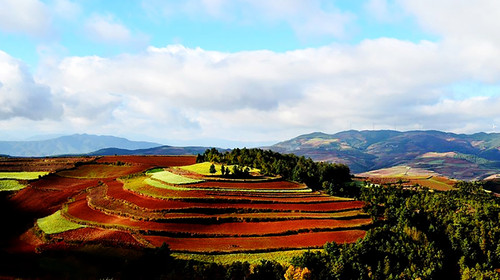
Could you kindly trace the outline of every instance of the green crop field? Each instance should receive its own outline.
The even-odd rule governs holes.
[[[151,174],[164,171],[164,168],[155,168],[151,169],[147,171],[146,170],[146,174],[149,174],[147,175]]]
[[[235,189],[229,188],[222,188],[212,187],[208,188],[198,187],[183,187],[168,185],[158,181],[156,181],[148,178],[144,180],[144,183],[154,187],[159,188],[166,189],[174,191],[209,191],[232,192],[240,192],[263,193],[309,193],[313,191],[309,188],[299,189],[293,189],[289,190],[285,189],[249,189],[239,188]],[[188,184],[187,182],[183,184]],[[197,181],[196,183],[201,181]],[[154,178],[154,176],[151,177]]]
[[[16,191],[22,189],[27,186],[22,184],[15,180],[0,180],[0,191]]]
[[[44,176],[48,174],[48,172],[0,172],[0,179],[6,179],[25,180],[29,180],[38,179],[40,175],[41,176]]]
[[[195,173],[197,173],[203,175],[213,175],[209,172],[209,170],[211,164],[210,162],[204,162],[200,163],[197,163],[192,165],[182,166],[178,168]],[[221,175],[221,165],[219,164],[214,164],[216,168],[217,172],[214,175]]]
[[[60,210],[51,215],[37,220],[38,227],[46,234],[53,234],[71,230],[85,227],[85,226],[70,221],[66,219],[62,216]]]
[[[191,165],[184,166],[178,167],[178,168],[191,172],[203,175],[222,175],[221,172],[221,167],[222,165],[217,163],[213,163],[216,169],[216,173],[213,174],[209,172],[210,167],[212,163],[208,162],[201,162],[203,163],[198,163]],[[250,172],[253,173],[257,173],[261,170],[253,168],[250,168]],[[228,167],[232,172],[234,165],[225,165],[225,167]]]
[[[174,191],[186,191],[193,190],[193,188],[182,187],[178,187],[170,185],[165,184],[161,182],[153,180],[149,178],[148,178],[143,181],[143,182],[148,185],[158,188],[171,190]],[[195,188],[194,190],[196,190]]]
[[[159,172],[155,172],[151,177],[154,179],[164,182],[168,184],[174,184],[178,185],[183,184],[191,184],[196,183],[203,182],[203,180],[199,180],[186,177],[172,173],[168,171],[161,171]]]
[[[248,262],[251,264],[260,264],[262,260],[270,260],[276,261],[284,265],[289,265],[293,257],[299,256],[308,251],[315,252],[323,251],[321,249],[314,249],[310,250],[300,250],[280,251],[260,253],[246,253],[224,254],[216,254],[212,255],[204,254],[173,253],[172,256],[179,259],[194,260],[211,263],[212,262],[220,264],[229,265],[233,263],[238,261],[243,262]]]

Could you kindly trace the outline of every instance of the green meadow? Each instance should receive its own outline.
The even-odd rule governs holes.
[[[201,162],[203,163],[198,163],[191,165],[184,166],[178,167],[178,168],[191,172],[199,174],[208,176],[209,175],[222,175],[221,170],[221,168],[222,164],[216,163],[214,163],[215,168],[217,173],[213,173],[213,174],[209,172],[211,164],[213,163],[209,162]],[[261,170],[253,168],[250,168],[250,172],[253,173],[257,173]],[[228,169],[232,172],[234,165],[225,165],[225,167],[230,168]]]
[[[32,180],[37,179],[41,176],[45,176],[50,172],[0,172],[0,179],[5,179],[24,180]]]
[[[15,191],[23,189],[27,185],[24,185],[15,180],[0,180],[0,191]]]
[[[191,184],[196,183],[203,182],[203,180],[199,180],[186,177],[172,173],[168,171],[161,171],[159,172],[155,172],[151,177],[151,178],[164,182],[168,184],[173,184],[177,185],[184,184]]]
[[[63,232],[76,229],[85,227],[85,226],[70,221],[66,219],[62,216],[60,210],[51,215],[37,220],[38,227],[46,234],[54,234]]]

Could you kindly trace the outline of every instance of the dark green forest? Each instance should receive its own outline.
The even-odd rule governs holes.
[[[355,194],[360,192],[356,188],[356,184],[352,183],[349,167],[343,164],[335,164],[320,162],[316,162],[309,158],[301,157],[291,154],[282,154],[268,150],[256,149],[235,149],[221,153],[216,148],[208,149],[201,155],[197,155],[197,162],[212,162],[256,168],[264,175],[275,176],[280,176],[284,179],[304,183],[313,190],[328,190],[337,195],[344,194]]]
[[[363,188],[360,198],[367,203],[366,210],[375,220],[374,227],[369,230],[365,238],[353,244],[338,245],[333,243],[325,244],[325,253],[308,253],[294,260],[295,265],[310,268],[312,279],[500,279],[500,199],[483,191],[481,183],[459,182],[457,191],[436,192],[425,189],[415,190],[407,190],[400,187],[375,186]]]

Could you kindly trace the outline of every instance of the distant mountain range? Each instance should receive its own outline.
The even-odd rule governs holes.
[[[357,173],[403,165],[432,171],[451,178],[464,179],[482,179],[495,174],[500,174],[500,133],[457,134],[438,131],[413,131],[403,132],[387,130],[375,131],[356,131],[352,130],[331,134],[317,132],[304,135],[264,148],[283,153],[293,153],[297,155],[309,157],[316,161],[335,162],[347,164],[353,173]],[[178,155],[203,153],[208,147],[193,146],[189,147],[174,147],[151,142],[130,141],[124,138],[83,134],[76,134],[39,141],[0,141],[0,155],[21,156],[31,157],[37,156],[74,155],[80,154],[95,155]]]
[[[123,138],[111,136],[102,136],[83,134],[74,134],[74,135],[58,137],[56,138],[38,141],[0,141],[0,154],[15,156],[37,157],[42,156],[47,156],[90,153],[100,149],[113,147],[123,149],[146,149],[161,146],[163,145],[161,144],[151,142],[133,141]]]
[[[92,152],[87,155],[101,156],[110,155],[191,155],[204,154],[205,150],[211,147],[192,146],[182,147],[175,147],[166,145],[157,147],[145,149],[134,149],[134,150],[114,148],[107,148]],[[221,151],[226,151],[223,149],[217,149]]]
[[[274,151],[306,156],[318,161],[346,163],[353,173],[358,173],[400,165],[405,165],[433,171],[451,178],[464,179],[482,179],[491,175],[500,173],[500,133],[479,133],[470,135],[449,133],[438,131],[413,131],[403,132],[386,130],[376,131],[356,131],[352,130],[333,134],[327,134],[319,132],[299,136],[290,140],[278,143],[268,148]]]

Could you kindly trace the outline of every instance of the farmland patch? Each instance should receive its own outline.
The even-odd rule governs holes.
[[[172,173],[168,171],[159,171],[161,172],[156,172],[150,177],[152,178],[163,182],[169,184],[181,185],[184,184],[192,184],[202,182],[203,180],[194,179],[179,175]]]
[[[23,189],[26,185],[20,183],[19,181],[15,180],[0,180],[0,191],[15,191]]]
[[[363,212],[363,202],[347,198],[333,197],[319,191],[313,191],[304,184],[284,180],[279,177],[268,177],[253,173],[244,177],[225,177],[209,174],[209,164],[194,164],[195,157],[101,157],[90,163],[78,164],[76,168],[60,171],[32,182],[24,189],[15,194],[12,200],[26,204],[27,210],[50,216],[37,220],[37,227],[52,238],[40,240],[43,244],[33,245],[45,250],[56,250],[89,245],[122,246],[126,248],[159,247],[165,242],[175,254],[231,254],[235,257],[244,259],[244,255],[261,254],[279,260],[273,254],[292,257],[292,251],[299,252],[306,249],[319,249],[327,242],[351,243],[364,236],[366,227],[372,224],[371,218]],[[187,169],[179,165],[188,165]],[[258,255],[252,255],[256,261]],[[219,256],[221,262],[225,257]]]
[[[57,173],[60,177],[77,178],[81,179],[90,178],[114,178],[138,172],[137,168],[129,166],[123,166],[103,164],[89,164],[87,165],[83,165],[71,170],[65,170]]]
[[[39,178],[48,174],[48,172],[43,171],[41,172],[0,172],[0,179],[6,179],[25,180],[30,180],[39,179]]]
[[[46,234],[53,234],[85,227],[86,226],[72,222],[61,216],[61,212],[58,211],[53,214],[49,216],[42,218],[38,219],[37,222],[38,227]]]

